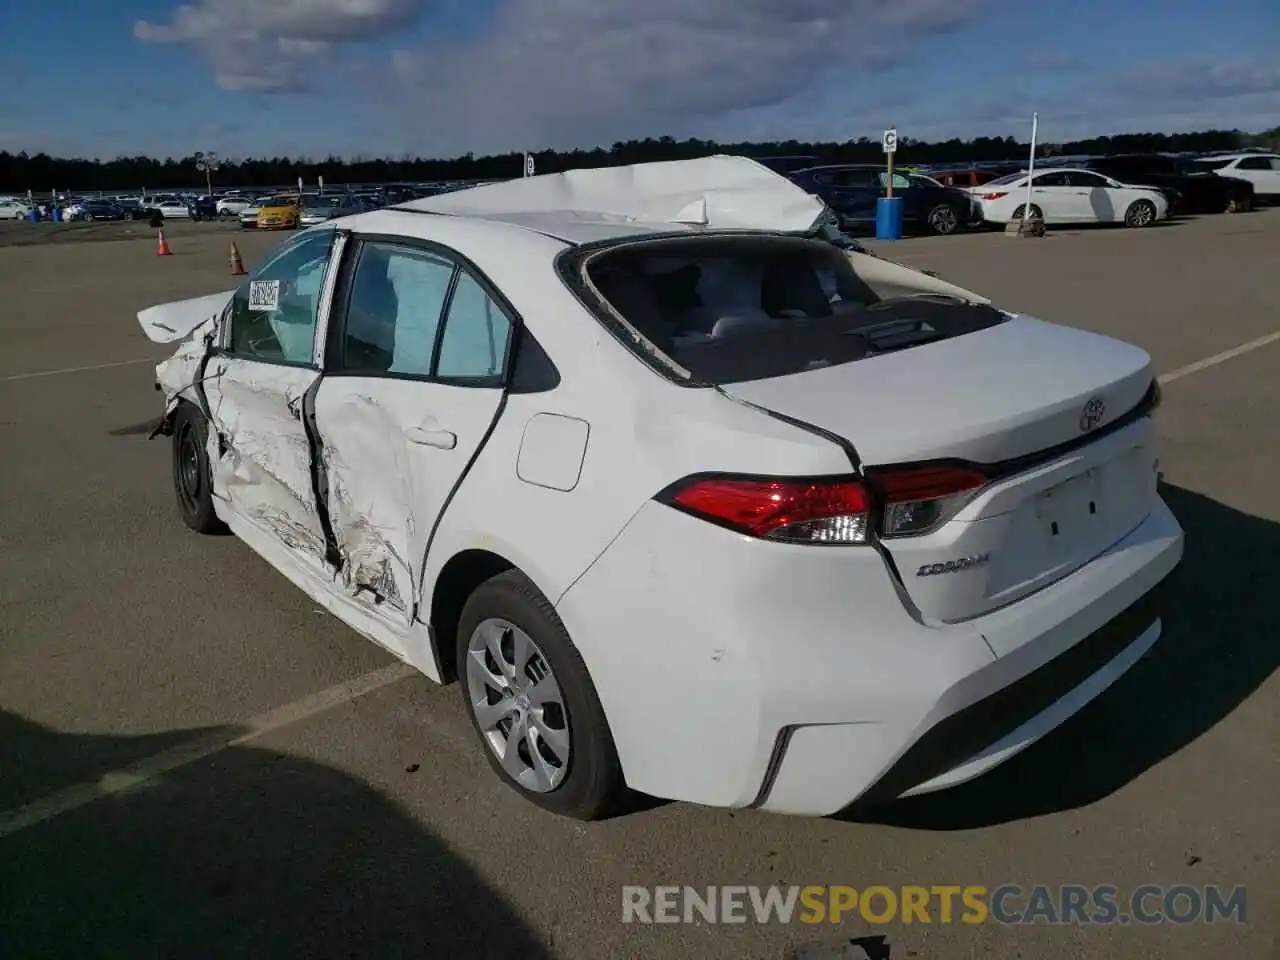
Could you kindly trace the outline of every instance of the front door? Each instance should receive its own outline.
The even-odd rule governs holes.
[[[341,560],[341,582],[347,592],[403,630],[414,621],[421,598],[422,573],[432,533],[453,492],[472,463],[500,409],[512,322],[479,280],[444,252],[407,241],[361,240],[344,291],[335,301],[347,304],[332,317],[324,372],[315,396],[315,423],[321,450],[328,518]]]
[[[1067,173],[1068,183],[1066,198],[1071,219],[1086,222],[1110,223],[1124,219],[1125,210],[1120,208],[1123,204],[1125,195],[1120,187],[1102,175],[1089,171],[1072,170]]]
[[[306,414],[311,394],[320,377],[316,344],[316,329],[327,278],[337,254],[333,229],[301,235],[256,270],[237,291],[221,321],[218,347],[205,368],[202,384],[211,416],[210,453],[213,492],[229,506],[232,515],[289,549],[292,555],[322,574],[326,569],[326,539],[318,508]]]

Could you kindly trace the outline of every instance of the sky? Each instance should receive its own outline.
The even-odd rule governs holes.
[[[1238,128],[1257,132],[1280,124],[1279,0],[581,0],[199,0],[180,6],[161,0],[9,0],[0,18],[7,53],[0,62],[0,149],[106,159],[119,155],[186,156],[200,150],[228,157],[438,157],[603,145],[649,135],[737,140],[846,140],[896,126],[901,137],[928,140],[1029,134],[1031,114],[1039,112],[1041,139],[1055,142],[1123,132]]]

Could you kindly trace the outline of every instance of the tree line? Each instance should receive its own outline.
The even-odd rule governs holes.
[[[215,187],[284,185],[301,178],[312,184],[320,177],[332,184],[512,178],[522,174],[522,154],[476,156],[470,153],[450,159],[404,158],[249,158],[222,162],[213,176]],[[110,160],[68,158],[0,151],[0,193],[46,192],[50,190],[129,191],[187,188],[205,183],[205,174],[197,168],[198,156],[159,158],[143,156],[120,157]],[[820,163],[880,162],[884,158],[879,142],[866,137],[844,142],[813,143],[794,140],[745,143],[719,143],[710,140],[663,137],[617,142],[607,149],[534,152],[537,173],[550,173],[573,169],[692,158],[721,152],[751,156],[803,155],[816,157]],[[1137,152],[1205,152],[1255,146],[1280,149],[1280,127],[1260,134],[1218,130],[1179,134],[1137,133],[1040,146],[1044,155],[1107,154]],[[951,162],[1016,161],[1027,155],[1029,145],[1007,136],[928,142],[901,137],[896,160],[905,165]]]

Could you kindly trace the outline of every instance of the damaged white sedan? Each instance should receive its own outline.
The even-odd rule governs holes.
[[[152,340],[184,343],[159,369],[180,514],[195,531],[229,530],[340,619],[438,682],[457,678],[478,738],[498,775],[538,805],[579,819],[606,816],[627,789],[704,804],[814,815],[945,787],[978,776],[1061,724],[1132,665],[1160,636],[1159,589],[1182,556],[1183,532],[1159,496],[1153,413],[1160,397],[1147,354],[1121,342],[1011,314],[941,280],[822,238],[823,205],[749,159],[718,158],[537,177],[444,195],[333,221],[293,236],[236,291],[147,309],[138,318]]]

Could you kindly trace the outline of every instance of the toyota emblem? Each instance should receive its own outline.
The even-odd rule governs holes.
[[[1105,403],[1101,396],[1094,396],[1087,401],[1081,413],[1079,423],[1081,431],[1086,433],[1094,429],[1102,422],[1105,412]]]

